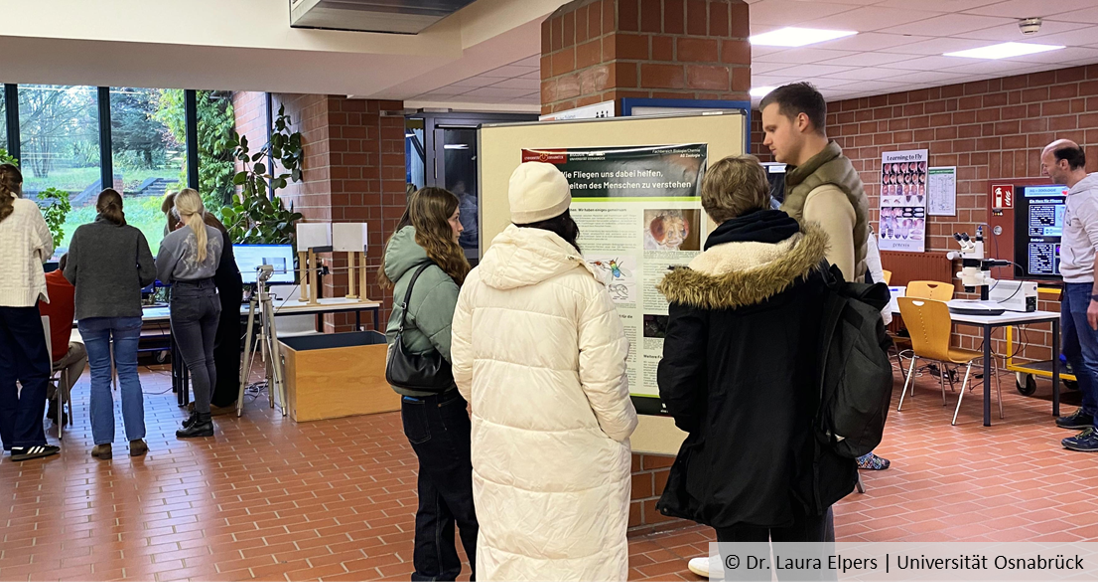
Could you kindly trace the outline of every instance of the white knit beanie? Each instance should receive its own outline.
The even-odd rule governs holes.
[[[511,218],[514,224],[529,224],[557,217],[564,213],[570,207],[571,197],[569,185],[563,173],[553,164],[538,162],[527,162],[519,165],[510,178],[508,194]]]

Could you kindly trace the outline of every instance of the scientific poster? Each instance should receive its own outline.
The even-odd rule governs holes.
[[[663,351],[663,340],[666,329],[668,304],[655,287],[671,267],[687,265],[701,250],[708,223],[701,207],[700,188],[708,160],[706,143],[653,146],[610,148],[522,149],[522,162],[538,161],[556,164],[568,178],[573,197],[571,212],[580,229],[579,243],[585,259],[604,280],[611,298],[616,304],[631,345],[628,367],[631,394],[637,396],[658,396],[656,373]]]
[[[928,150],[911,150],[882,153],[879,237],[879,250],[925,252],[927,178],[928,174]]]
[[[932,167],[928,168],[927,185],[928,216],[956,216],[956,201],[957,167]]]

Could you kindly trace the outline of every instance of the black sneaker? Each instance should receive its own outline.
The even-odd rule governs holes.
[[[1084,452],[1098,452],[1098,432],[1093,426],[1087,428],[1077,435],[1073,437],[1069,437],[1062,440],[1062,446],[1069,450]]]
[[[208,413],[196,413],[189,421],[193,419],[191,423],[181,430],[176,431],[177,438],[187,438],[210,437],[214,436],[214,431],[213,424]]]
[[[46,444],[48,445],[38,445],[26,447],[12,447],[12,452],[11,459],[14,461],[22,461],[40,458],[58,454],[60,450],[60,447]]]
[[[1084,412],[1081,407],[1076,412],[1069,416],[1060,417],[1056,419],[1056,425],[1061,428],[1079,430],[1090,428],[1095,425],[1093,416]]]

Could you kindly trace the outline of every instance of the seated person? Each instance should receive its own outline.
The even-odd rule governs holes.
[[[50,332],[53,361],[52,366],[54,371],[67,369],[67,383],[61,386],[63,402],[69,402],[71,388],[81,376],[87,363],[87,353],[82,343],[70,341],[73,328],[75,287],[64,277],[63,272],[68,260],[67,252],[60,259],[58,269],[46,274],[45,278],[50,301],[39,305],[41,315],[50,317]],[[56,399],[56,388],[50,382],[47,392],[48,407],[47,416],[56,423],[65,421],[63,417],[59,420]]]

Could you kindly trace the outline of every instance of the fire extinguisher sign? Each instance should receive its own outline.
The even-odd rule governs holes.
[[[998,209],[1012,209],[1014,206],[1014,184],[999,184],[992,186],[992,190],[993,208]]]

